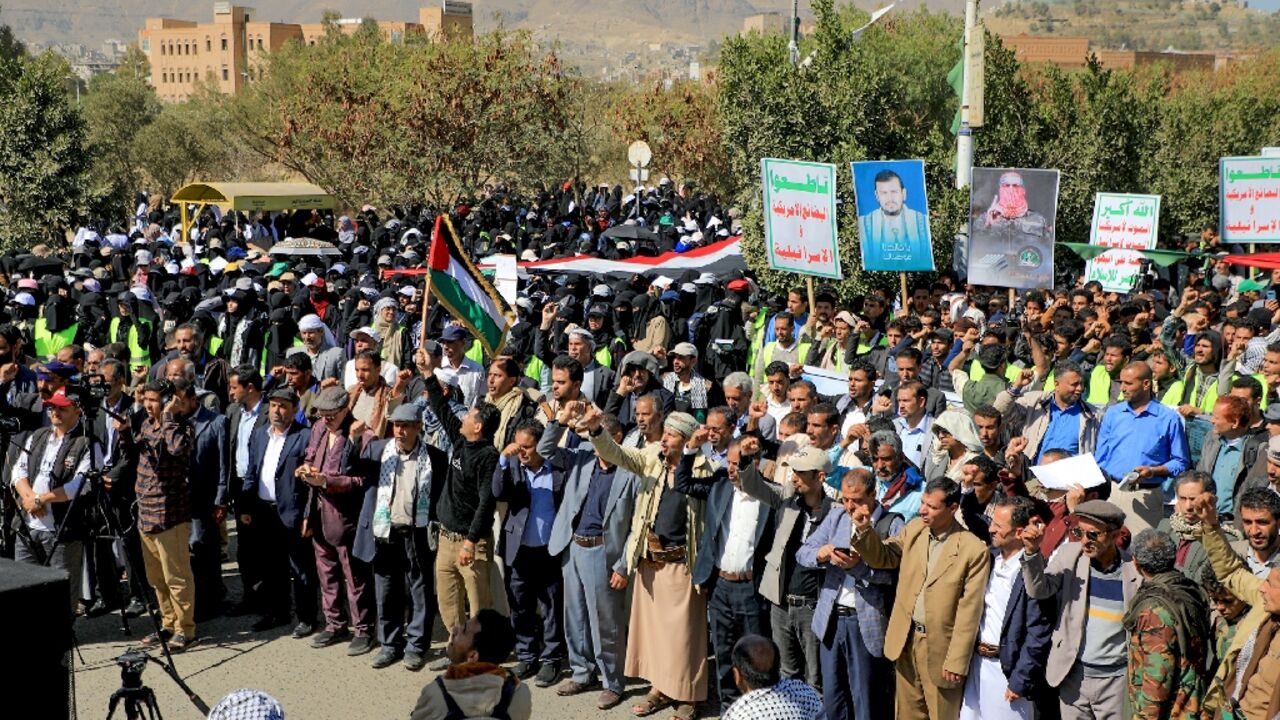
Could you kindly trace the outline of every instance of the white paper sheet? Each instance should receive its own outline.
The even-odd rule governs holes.
[[[1101,485],[1107,482],[1092,453],[1088,453],[1067,458],[1050,464],[1030,467],[1031,472],[1045,488],[1058,490],[1068,490],[1074,485],[1078,484],[1087,489]]]

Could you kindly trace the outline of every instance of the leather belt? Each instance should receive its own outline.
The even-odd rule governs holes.
[[[675,546],[668,548],[664,548],[660,550],[649,549],[647,552],[648,559],[656,563],[662,564],[673,563],[684,563],[687,557],[686,546]]]
[[[785,604],[789,607],[807,607],[812,608],[816,606],[816,599],[811,597],[794,595],[787,595],[785,598]]]
[[[574,544],[584,548],[591,548],[599,546],[604,543],[603,535],[593,536],[585,536],[574,534],[572,539],[573,539]]]
[[[440,536],[452,542],[463,542],[468,539],[465,533],[457,533],[450,531],[443,527],[440,527]]]
[[[837,617],[846,617],[855,616],[855,608],[847,606],[839,605],[838,604],[834,606],[834,612]]]
[[[999,658],[999,645],[995,645],[979,642],[976,644],[976,651],[979,656],[986,658]]]
[[[722,571],[719,571],[719,578],[727,582],[736,583],[749,582],[753,580],[753,570],[740,573],[730,573]]]
[[[923,624],[913,621],[912,620],[912,625],[914,632],[922,637],[927,635],[926,628]]]

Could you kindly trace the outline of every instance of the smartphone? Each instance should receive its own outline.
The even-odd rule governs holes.
[[[1276,290],[1273,288],[1266,291],[1265,296],[1266,301],[1274,301],[1277,299],[1277,295]]]

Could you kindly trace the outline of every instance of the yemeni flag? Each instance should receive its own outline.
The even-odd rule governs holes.
[[[455,319],[471,332],[491,357],[499,354],[505,342],[507,330],[513,322],[514,312],[466,255],[448,218],[442,215],[436,218],[428,257],[429,283],[430,291]]]

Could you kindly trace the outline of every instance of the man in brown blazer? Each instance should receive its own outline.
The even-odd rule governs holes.
[[[899,535],[882,540],[871,528],[870,515],[865,508],[856,508],[852,520],[854,528],[852,546],[869,567],[899,570],[897,594],[885,637],[884,654],[896,663],[896,691],[897,717],[912,720],[956,720],[962,706],[964,681],[975,645],[984,605],[984,597],[991,563],[986,544],[960,526],[955,517],[961,498],[961,488],[955,481],[942,477],[926,484],[918,517],[910,522]]]

